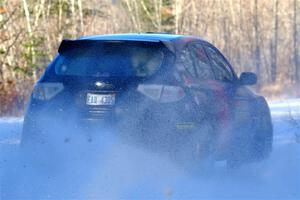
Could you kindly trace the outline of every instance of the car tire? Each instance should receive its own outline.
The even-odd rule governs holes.
[[[257,126],[256,127],[256,131],[253,140],[252,152],[253,154],[253,160],[258,161],[262,160],[268,157],[269,157],[270,154],[272,150],[273,140],[273,128],[270,111],[266,101],[264,98],[261,98],[259,108],[260,106],[259,113],[256,115],[260,117],[258,117],[258,121],[256,122]]]
[[[240,136],[241,135],[240,133],[239,137],[235,137],[231,142],[231,146],[228,153],[228,157],[226,161],[226,165],[228,170],[236,169],[242,166],[248,159],[251,146],[249,142],[251,140],[250,137],[247,137],[251,134],[248,131],[246,132],[247,129],[239,128],[239,129],[235,131],[242,133],[243,133],[244,136]]]
[[[214,161],[212,157],[214,141],[214,130],[212,124],[208,120],[204,120],[195,126],[195,130],[189,133],[191,135],[187,138],[185,143],[181,145],[181,149],[179,149],[180,153],[179,152],[180,161],[183,167],[190,173],[195,174],[199,174],[199,173],[203,174],[207,172],[212,168]]]
[[[33,141],[35,136],[36,136],[38,131],[36,126],[33,122],[33,121],[25,117],[25,119],[23,125],[21,139],[20,144],[21,148],[27,148],[31,146],[32,146]]]
[[[38,128],[29,122],[24,122],[21,139],[20,144],[20,148],[23,155],[32,157],[38,154],[42,151],[41,145],[40,145],[37,136],[38,138],[39,133]]]
[[[256,117],[252,122],[253,123],[243,124],[243,127],[236,127],[236,132],[235,137],[232,141],[231,147],[227,161],[227,169],[234,169],[238,168],[243,164],[249,162],[261,161],[269,156],[272,150],[273,134],[273,129],[270,112],[269,108],[265,99],[263,97],[258,100],[256,107],[257,107],[256,111],[251,115]]]

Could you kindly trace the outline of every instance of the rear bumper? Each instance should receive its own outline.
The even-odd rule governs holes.
[[[173,109],[167,110],[165,105],[155,104],[145,104],[145,102],[133,104],[129,103],[116,104],[115,106],[77,106],[71,103],[70,105],[58,103],[54,101],[44,102],[32,99],[28,107],[25,117],[25,124],[28,123],[40,125],[49,124],[53,125],[54,127],[58,125],[65,126],[68,124],[87,127],[88,126],[118,126],[120,123],[122,126],[127,125],[132,127],[139,126],[149,126],[155,128],[160,124],[166,127],[172,124],[176,128],[176,121],[180,122],[183,115],[177,116]]]
[[[134,105],[130,104],[118,104],[110,109],[102,110],[98,108],[88,110],[72,105],[61,107],[51,102],[46,104],[42,102],[38,102],[32,101],[28,109],[24,120],[22,137],[31,139],[42,134],[50,136],[52,131],[54,137],[59,137],[64,134],[79,135],[101,135],[104,130],[113,130],[115,134],[122,135],[123,138],[133,138],[134,142],[143,144],[148,142],[151,147],[155,143],[166,149],[181,143],[186,140],[190,132],[195,128],[191,121],[185,119],[185,114],[179,113],[175,108],[177,105],[170,107],[158,104],[138,104]],[[96,112],[89,113],[91,110]]]
[[[173,128],[176,128],[176,123],[165,116],[156,117],[150,113],[138,113],[128,110],[115,109],[115,112],[108,115],[96,118],[79,117],[64,111],[48,112],[46,110],[28,109],[24,121],[23,127],[22,142],[33,143],[31,142],[45,143],[49,140],[61,143],[67,138],[72,138],[82,140],[86,140],[90,137],[95,138],[101,137],[106,131],[110,134],[117,135],[119,139],[124,140],[125,143],[141,146],[142,148],[161,149],[171,149],[186,140],[186,134],[180,134]],[[181,126],[180,131],[185,131]]]

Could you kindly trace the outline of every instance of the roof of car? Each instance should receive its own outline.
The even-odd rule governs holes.
[[[192,39],[196,40],[197,39],[199,40],[200,38],[199,37],[191,36],[180,35],[161,33],[127,33],[125,34],[111,34],[101,35],[85,36],[78,39],[81,40],[86,40],[84,39],[93,40],[115,40],[144,41],[150,41],[154,42],[165,41],[174,41],[184,39]]]

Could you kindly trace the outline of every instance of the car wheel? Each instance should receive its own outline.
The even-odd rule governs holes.
[[[249,155],[249,150],[251,149],[250,145],[251,147],[250,141],[251,141],[250,137],[247,137],[251,134],[249,132],[244,130],[242,128],[238,130],[237,131],[243,134],[239,134],[239,136],[234,138],[231,143],[231,146],[229,150],[227,161],[226,165],[229,170],[238,168],[245,163],[248,159]],[[245,136],[240,136],[243,135]]]
[[[209,120],[204,120],[198,124],[190,134],[186,141],[180,150],[180,155],[182,163],[185,169],[191,173],[195,174],[204,173],[211,169],[214,163],[212,157],[213,148],[214,144],[214,130],[212,124],[207,121]]]
[[[28,156],[35,157],[38,155],[39,155],[42,150],[41,140],[40,142],[39,137],[40,132],[37,126],[27,121],[25,121],[23,127],[21,139],[20,143],[20,147],[22,154]]]
[[[233,139],[229,155],[227,161],[227,167],[230,169],[235,168],[239,168],[243,164],[247,162],[259,161],[262,160],[270,155],[272,149],[273,133],[273,129],[272,125],[270,112],[267,103],[263,97],[258,102],[258,112],[253,113],[252,115],[257,117],[250,123],[246,124],[242,124],[242,126],[235,128],[236,130],[235,138]]]
[[[272,150],[273,136],[273,129],[271,117],[269,109],[267,103],[263,98],[262,101],[258,115],[258,121],[256,122],[257,126],[255,134],[253,140],[253,144],[252,149],[253,159],[257,161],[267,158],[270,154]]]
[[[38,128],[36,124],[32,120],[25,118],[23,125],[22,133],[21,137],[20,146],[23,148],[27,148],[31,146],[35,142],[33,142],[38,134]]]
[[[54,143],[50,145],[56,144],[53,142],[49,140],[54,139],[56,138],[52,136],[58,130],[54,127],[50,130],[49,131],[50,127],[48,126],[44,126],[42,122],[38,120],[34,120],[30,118],[25,118],[23,126],[22,135],[21,139],[20,144],[22,151],[26,151],[31,152],[37,151],[41,152],[46,149],[51,142]],[[61,135],[56,133],[57,137]]]

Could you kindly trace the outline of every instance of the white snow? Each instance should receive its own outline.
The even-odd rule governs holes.
[[[300,118],[300,99],[290,99],[286,100],[283,100],[271,102],[270,105],[271,110],[272,114],[273,117],[277,117],[284,116],[282,117],[292,116],[296,118]]]
[[[0,199],[94,199],[222,199],[300,199],[300,144],[296,142],[296,136],[300,134],[300,99],[293,99],[284,101],[270,102],[274,127],[274,149],[270,158],[264,161],[247,165],[235,171],[227,171],[224,162],[217,162],[214,169],[206,173],[192,174],[188,173],[170,161],[165,157],[159,154],[147,152],[127,145],[109,136],[109,134],[103,133],[101,143],[96,145],[92,143],[78,146],[74,145],[64,149],[55,148],[48,154],[35,159],[23,158],[19,151],[19,143],[22,123],[22,118],[0,119]]]

